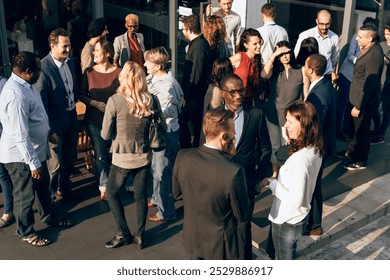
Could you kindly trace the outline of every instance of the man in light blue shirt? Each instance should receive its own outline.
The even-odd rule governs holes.
[[[20,52],[13,60],[13,72],[3,89],[0,99],[0,120],[3,126],[2,136],[0,140],[0,162],[4,164],[11,178],[14,188],[13,192],[14,198],[14,213],[17,225],[17,234],[23,242],[35,246],[44,246],[50,243],[50,240],[39,236],[34,229],[34,213],[32,208],[36,190],[39,201],[39,212],[42,222],[48,225],[71,226],[72,224],[69,220],[63,219],[56,223],[54,221],[54,210],[50,196],[49,187],[49,177],[46,162],[49,155],[48,138],[49,129],[48,118],[40,97],[31,87],[40,77],[40,60],[36,55],[30,52]]]
[[[331,24],[331,17],[330,13],[326,10],[322,10],[317,13],[316,22],[318,25],[301,33],[300,32],[294,51],[296,57],[297,57],[300,49],[301,44],[303,40],[309,37],[314,37],[318,41],[319,49],[319,54],[323,55],[327,60],[327,67],[324,76],[334,82],[337,78],[336,70],[336,66],[338,61],[339,53],[339,39],[338,35],[331,31],[329,28]]]
[[[261,13],[262,19],[265,25],[257,29],[259,32],[263,40],[263,43],[261,47],[261,53],[264,65],[271,57],[273,53],[277,43],[281,41],[289,41],[288,35],[286,30],[281,26],[280,26],[275,23],[276,11],[276,7],[272,4],[268,3],[263,5],[261,9]]]

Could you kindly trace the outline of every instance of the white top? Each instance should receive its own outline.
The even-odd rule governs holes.
[[[309,37],[313,37],[317,40],[319,47],[319,53],[324,56],[327,60],[327,66],[324,75],[331,74],[334,70],[336,66],[338,60],[339,54],[339,37],[333,32],[329,29],[327,36],[323,37],[319,34],[317,25],[315,27],[307,30],[299,34],[298,40],[294,49],[295,57],[297,57],[300,49],[301,44],[303,40]]]
[[[271,181],[269,187],[274,195],[274,199],[270,211],[268,219],[272,222],[278,224],[288,223],[291,224],[295,224],[303,220],[309,212],[311,207],[310,204],[314,190],[318,174],[322,161],[322,159],[318,152],[316,155],[313,147],[308,147],[300,150],[291,155],[280,169],[278,179]]]
[[[30,84],[18,76],[13,73],[4,87],[0,97],[0,120],[3,126],[3,130],[0,141],[0,162],[4,163],[21,162],[29,165],[31,170],[35,170],[41,167],[41,162],[46,160],[49,155],[48,137],[49,129],[48,117],[39,94],[34,92]]]
[[[267,63],[274,51],[274,49],[277,43],[284,40],[289,41],[288,35],[286,30],[281,26],[277,25],[274,21],[268,21],[270,22],[265,22],[263,26],[257,29],[259,32],[264,42],[262,46],[261,47],[261,55],[264,63]]]

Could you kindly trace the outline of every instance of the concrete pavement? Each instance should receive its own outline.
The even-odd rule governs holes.
[[[183,211],[182,202],[176,202],[177,214],[178,218],[174,221],[163,223],[157,223],[148,221],[145,235],[146,247],[142,250],[137,250],[135,246],[131,245],[115,249],[106,249],[103,244],[114,236],[116,227],[110,213],[107,202],[100,201],[97,188],[92,175],[86,169],[81,159],[77,164],[78,173],[72,177],[74,192],[84,196],[84,201],[70,201],[64,200],[56,204],[57,211],[61,214],[67,214],[76,224],[70,229],[54,228],[47,228],[40,224],[38,214],[36,213],[36,229],[53,241],[51,245],[40,248],[35,248],[21,243],[15,236],[15,224],[5,229],[0,229],[0,259],[7,260],[73,260],[77,259],[90,260],[161,260],[165,259],[172,260],[189,259],[189,255],[184,250],[181,245],[181,235]],[[303,237],[298,244],[298,250],[302,258],[315,259],[322,259],[322,254],[318,250],[329,246],[342,237],[355,231],[389,213],[390,185],[389,163],[390,155],[388,142],[373,147],[367,170],[347,172],[340,167],[346,162],[336,159],[332,159],[325,169],[323,180],[324,206],[323,224],[324,234],[319,237]],[[269,193],[258,195],[253,218],[253,232],[254,240],[253,259],[267,259],[263,252],[269,224],[267,217],[272,198]],[[133,197],[129,193],[123,192],[123,199],[128,222],[131,229],[135,228],[135,205]],[[154,214],[156,210],[151,208],[148,214]],[[376,234],[366,237],[376,239]],[[340,149],[345,143],[338,143]],[[326,255],[330,258],[337,256]]]

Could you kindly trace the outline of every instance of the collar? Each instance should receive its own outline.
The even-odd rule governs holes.
[[[221,152],[223,151],[219,148],[205,143],[203,145],[208,148],[215,150],[221,151]]]
[[[18,83],[22,85],[25,89],[29,90],[32,89],[32,85],[30,84],[25,80],[20,77],[14,73],[12,71],[11,78],[14,80]]]
[[[264,26],[269,25],[276,25],[275,21],[267,21],[269,22],[265,22],[264,25]]]
[[[243,111],[243,106],[241,106],[236,112],[234,118],[235,120]],[[229,109],[225,104],[224,109],[229,110]]]
[[[68,58],[70,57],[65,58],[64,62],[62,62],[58,60],[53,56],[52,52],[50,52],[51,57],[53,58],[54,62],[59,69],[62,65],[66,64],[70,59]]]
[[[327,33],[326,36],[323,37],[319,32],[318,29],[318,25],[313,29],[315,29],[314,34],[315,32],[315,38],[324,38],[324,39],[329,37],[329,28]]]
[[[310,84],[309,88],[309,92],[313,89],[316,84],[324,78],[324,76],[321,76],[321,77]]]

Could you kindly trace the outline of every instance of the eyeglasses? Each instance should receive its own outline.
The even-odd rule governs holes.
[[[133,29],[138,28],[138,25],[126,25],[128,29],[129,28],[135,28]]]
[[[226,92],[232,97],[236,94],[243,95],[246,91],[246,89],[244,88],[239,88],[241,89],[234,90],[230,90],[230,91],[222,89],[220,90]]]

